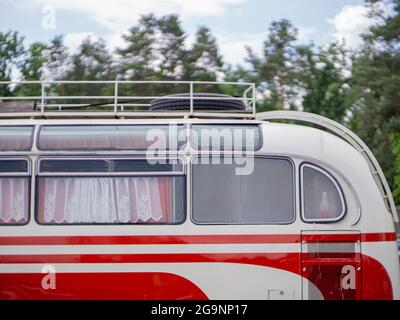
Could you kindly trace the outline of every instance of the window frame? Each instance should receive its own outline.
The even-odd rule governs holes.
[[[28,152],[32,150],[34,144],[35,132],[35,127],[37,127],[33,124],[29,125],[30,124],[26,124],[18,125],[19,124],[14,125],[8,124],[10,125],[0,125],[1,128],[8,127],[14,128],[17,127],[19,128],[20,127],[30,128],[31,130],[30,138],[29,143],[29,147],[25,149],[12,149],[4,150],[0,149],[0,152],[17,152],[21,153],[24,152],[24,153]]]
[[[190,179],[190,201],[190,217],[191,221],[194,225],[201,226],[259,226],[286,226],[291,225],[295,223],[297,219],[296,198],[297,194],[296,187],[296,169],[295,162],[290,157],[282,156],[275,156],[258,154],[256,155],[244,155],[247,157],[266,159],[273,160],[284,160],[290,163],[291,167],[292,179],[292,184],[293,208],[293,218],[290,222],[280,223],[234,223],[228,223],[220,222],[222,223],[214,222],[215,223],[205,222],[206,223],[197,222],[194,218],[194,210],[193,205],[194,191],[193,184],[193,160],[202,156],[199,154],[192,157],[190,161],[190,168],[191,172]],[[226,154],[226,153],[221,156],[229,155],[227,156],[235,156],[235,154]],[[212,165],[211,163],[207,165]],[[209,156],[212,157],[212,155]]]
[[[302,221],[308,224],[313,224],[318,223],[325,224],[338,222],[344,219],[347,213],[347,205],[345,196],[343,190],[341,186],[335,177],[329,172],[320,166],[312,163],[306,162],[302,162],[299,168],[299,175],[300,203],[300,214]],[[305,217],[305,202],[304,195],[305,197],[304,178],[304,168],[307,167],[313,169],[324,175],[326,177],[332,182],[338,192],[342,208],[342,212],[338,217],[334,218],[314,218],[310,219]]]
[[[40,172],[40,162],[47,160],[147,160],[145,156],[138,157],[130,155],[125,157],[121,156],[114,156],[101,156],[95,157],[91,156],[87,157],[77,156],[40,156],[36,162],[35,189],[35,200],[34,217],[37,224],[41,226],[132,226],[168,226],[166,225],[176,226],[184,224],[187,220],[187,182],[186,163],[184,158],[180,156],[172,157],[161,157],[157,159],[170,160],[176,160],[180,162],[182,169],[181,171],[167,172],[124,172],[72,172]],[[42,223],[39,219],[39,183],[40,177],[59,178],[89,177],[92,178],[100,177],[104,178],[108,177],[112,178],[121,177],[172,177],[182,177],[182,182],[184,189],[182,194],[183,200],[183,220],[178,223]]]
[[[143,124],[133,124],[105,123],[97,124],[91,123],[83,124],[85,123],[73,124],[68,123],[64,124],[43,124],[39,125],[37,132],[36,147],[39,151],[46,152],[95,152],[99,151],[110,152],[127,152],[131,151],[136,152],[144,152],[148,149],[132,148],[92,148],[88,149],[80,148],[59,148],[55,149],[43,148],[41,146],[41,133],[43,127],[87,127],[93,126],[94,127],[104,127],[111,126],[118,127],[116,126],[127,127],[149,127],[154,126],[154,130],[160,127],[166,127],[168,128],[170,124],[166,123],[162,123],[158,124],[157,123]],[[179,150],[182,146],[179,145],[179,141],[177,141],[178,144],[176,149],[170,149],[169,146],[165,149],[159,149],[160,151],[167,152],[171,151],[175,152]],[[187,125],[183,123],[178,123],[177,126],[182,128],[182,130],[186,130]],[[182,145],[188,144],[188,139],[185,134],[186,140]]]
[[[29,224],[31,220],[31,215],[32,195],[31,197],[32,189],[32,171],[31,158],[22,156],[20,157],[0,157],[0,163],[2,159],[3,160],[25,160],[27,163],[27,172],[0,172],[0,178],[6,177],[7,178],[27,178],[28,182],[28,209],[26,222],[22,223],[0,223],[0,227],[7,227],[11,226],[16,227],[25,226]]]

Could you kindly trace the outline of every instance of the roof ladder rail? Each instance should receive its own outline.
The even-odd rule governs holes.
[[[394,201],[390,188],[382,170],[378,162],[373,154],[366,144],[353,132],[342,125],[332,120],[322,116],[306,112],[292,111],[274,111],[270,112],[257,113],[256,118],[259,120],[292,120],[315,124],[320,126],[340,136],[357,150],[366,160],[371,173],[381,193],[381,195],[388,210],[392,214],[394,222],[399,222],[399,219]]]
[[[101,81],[93,80],[78,81],[72,80],[0,81],[0,87],[8,87],[29,86],[26,88],[36,88],[42,91],[35,96],[27,96],[22,90],[10,96],[0,96],[1,102],[25,100],[40,104],[40,108],[32,111],[20,110],[12,111],[0,110],[0,119],[29,118],[103,118],[115,118],[119,119],[128,118],[188,118],[192,117],[214,119],[222,118],[247,120],[255,118],[255,84],[242,82],[198,81],[159,81],[147,80],[143,81],[114,79]],[[243,102],[243,108],[215,108],[205,108],[197,107],[195,103],[201,100],[207,100],[209,105],[211,100],[224,101],[239,101]],[[176,100],[180,99],[189,104],[182,109],[176,108],[157,110],[152,108],[153,100],[170,100],[172,94]],[[198,97],[197,95],[205,93],[205,88],[211,92],[219,92],[222,86],[234,86],[240,94],[233,97],[229,95],[217,97]],[[98,90],[79,90],[79,86],[89,86]],[[176,96],[180,93],[188,95],[184,97]],[[150,89],[151,94],[146,94],[146,88]],[[80,95],[74,95],[74,90],[80,92]],[[62,89],[70,86],[68,91]],[[88,94],[93,91],[93,95]]]

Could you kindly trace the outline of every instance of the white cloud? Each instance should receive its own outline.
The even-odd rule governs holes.
[[[111,32],[120,32],[128,28],[137,21],[140,15],[148,13],[155,12],[160,15],[174,13],[179,14],[184,20],[193,17],[218,16],[224,14],[228,7],[240,4],[247,0],[202,0],[201,2],[197,0],[171,0],[167,1],[163,0],[87,0],[21,0],[18,4],[20,7],[23,2],[26,5],[52,5],[58,10],[67,10],[87,14],[89,18],[107,29]]]
[[[246,46],[251,47],[256,54],[261,54],[264,40],[265,40],[267,36],[267,32],[260,32],[262,33],[247,34],[249,33],[235,34],[222,34],[216,35],[220,49],[225,61],[232,64],[242,63],[247,55]]]
[[[257,55],[261,55],[263,51],[264,43],[268,36],[268,32],[259,32],[259,33],[219,34],[216,35],[220,48],[226,62],[233,64],[242,63],[247,56],[247,52],[246,47],[250,47]],[[303,27],[299,27],[298,40],[299,43],[308,43],[312,40],[312,36],[318,31],[314,28]]]
[[[368,16],[369,10],[367,6],[361,5],[348,5],[343,7],[341,11],[337,15],[331,19],[328,19],[328,23],[329,23],[333,26],[335,31],[333,35],[336,40],[341,41],[345,41],[346,45],[350,48],[355,48],[362,44],[362,40],[361,35],[367,32],[370,27],[379,21]],[[386,6],[381,8],[386,12],[389,10]]]
[[[69,33],[64,36],[64,42],[65,44],[69,49],[72,53],[76,52],[83,40],[89,37],[93,39],[97,39],[98,38],[94,33],[90,32],[81,32],[79,33]]]
[[[317,28],[309,27],[298,27],[298,42],[303,43],[308,43],[312,41],[314,35],[318,32]]]

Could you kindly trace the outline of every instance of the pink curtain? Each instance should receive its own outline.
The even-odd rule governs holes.
[[[67,178],[41,178],[39,182],[39,220],[43,223],[139,223],[170,222],[172,213],[171,201],[172,177],[159,178],[153,177],[123,177],[73,178]]]
[[[0,224],[19,224],[27,222],[29,209],[29,186],[28,188],[29,180],[26,178],[0,178]]]

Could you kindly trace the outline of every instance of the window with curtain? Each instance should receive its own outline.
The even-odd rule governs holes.
[[[185,190],[184,177],[180,163],[170,163],[155,165],[150,165],[144,160],[74,160],[40,160],[40,172],[38,179],[38,195],[37,214],[39,223],[44,224],[178,224],[183,222],[185,216],[184,212]]]
[[[29,188],[30,182],[28,160],[9,159],[0,160],[0,225],[19,225],[28,223],[29,207]]]
[[[327,222],[339,220],[345,213],[346,208],[345,207],[344,197],[338,184],[332,176],[327,172],[316,166],[305,164],[301,166],[302,196],[302,215],[304,220],[308,222]]]
[[[192,164],[193,208],[193,218],[195,222],[202,224],[288,224],[295,219],[294,199],[293,166],[289,160],[274,158],[254,158],[254,171],[249,175],[236,175],[237,164],[232,164],[209,164]]]

